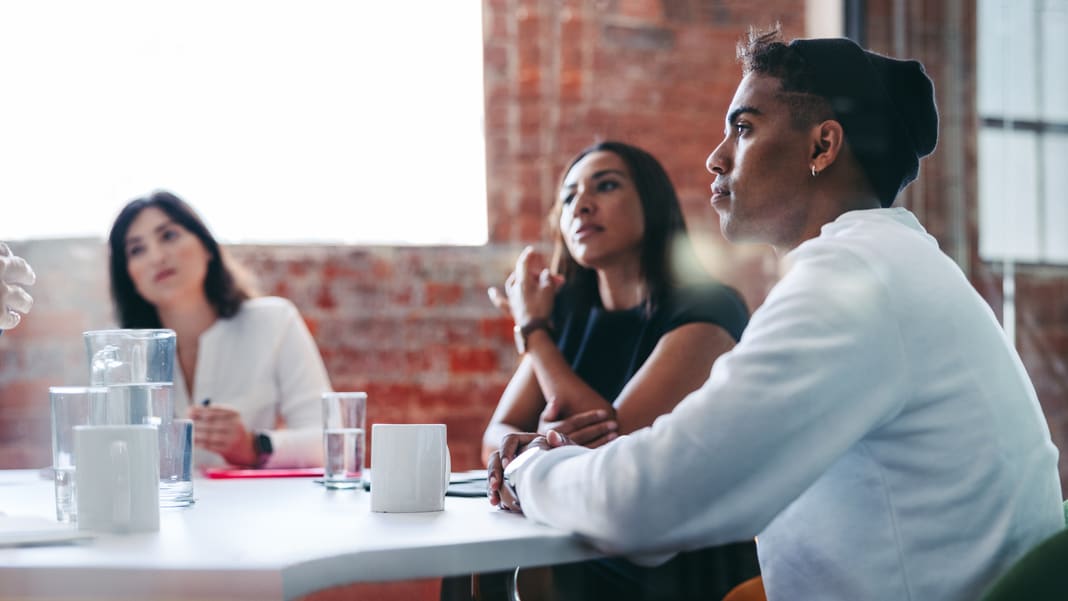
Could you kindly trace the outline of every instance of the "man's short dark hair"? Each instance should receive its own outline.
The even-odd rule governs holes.
[[[781,30],[777,26],[773,29],[761,32],[755,29],[750,29],[747,39],[739,42],[737,49],[737,56],[743,67],[743,75],[754,73],[774,77],[781,81],[781,92],[780,97],[790,108],[792,126],[799,129],[806,128],[828,119],[834,119],[834,114],[826,99],[813,92],[811,77],[806,73],[804,60],[799,53],[783,41]]]
[[[783,44],[780,29],[776,28],[764,34],[751,29],[747,42],[740,43],[738,54],[746,74],[755,73],[780,79],[784,101],[791,107],[792,121],[796,127],[808,127],[826,119],[834,119],[841,124],[850,150],[859,163],[883,206],[890,206],[900,191],[918,176],[919,160],[933,151],[937,143],[938,116],[933,86],[921,63],[913,60],[899,60],[865,50],[846,38],[798,39]]]

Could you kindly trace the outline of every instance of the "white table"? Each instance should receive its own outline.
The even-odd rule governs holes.
[[[291,599],[325,587],[354,582],[380,582],[503,570],[514,567],[565,563],[603,556],[573,536],[491,507],[485,499],[447,497],[444,512],[412,514],[371,513],[368,493],[361,491],[329,491],[305,478],[219,480],[197,479],[195,485],[196,504],[187,508],[161,510],[161,528],[157,534],[101,535],[87,542],[56,546],[0,548],[0,597],[6,600],[86,598],[141,599]],[[10,514],[54,517],[53,484],[30,470],[0,471],[0,510]]]

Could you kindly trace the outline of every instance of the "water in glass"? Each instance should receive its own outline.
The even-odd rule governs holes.
[[[54,475],[56,506],[57,520],[61,522],[76,522],[75,491],[75,470],[71,467],[66,468],[54,468]]]
[[[329,428],[324,430],[324,454],[325,460],[324,481],[327,488],[355,488],[362,485],[362,474],[364,462],[364,452],[365,434],[363,428]]]

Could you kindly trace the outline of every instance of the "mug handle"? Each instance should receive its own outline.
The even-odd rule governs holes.
[[[113,502],[112,520],[114,526],[123,528],[129,526],[131,510],[131,497],[130,474],[131,465],[128,447],[126,441],[116,440],[110,444],[110,455],[113,478],[113,488],[115,495]]]
[[[447,443],[444,447],[444,458],[445,460],[444,479],[442,487],[442,499],[446,496],[451,477],[451,457]]]

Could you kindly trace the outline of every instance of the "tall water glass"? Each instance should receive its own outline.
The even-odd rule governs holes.
[[[362,482],[365,448],[365,420],[367,395],[363,392],[331,392],[322,394],[324,437],[324,483],[327,488],[336,489],[351,489],[360,487]]]
[[[162,507],[184,507],[193,503],[192,459],[194,432],[194,422],[190,419],[174,419],[159,426],[160,478],[159,500]]]
[[[76,501],[74,447],[73,427],[92,424],[92,415],[95,408],[104,402],[107,389],[99,387],[50,387],[52,450],[56,514],[59,522],[75,522],[77,518],[76,513]]]
[[[167,329],[115,329],[88,331],[83,333],[88,357],[90,373],[90,384],[96,386],[119,384],[155,382],[173,382],[176,342],[175,331]]]

